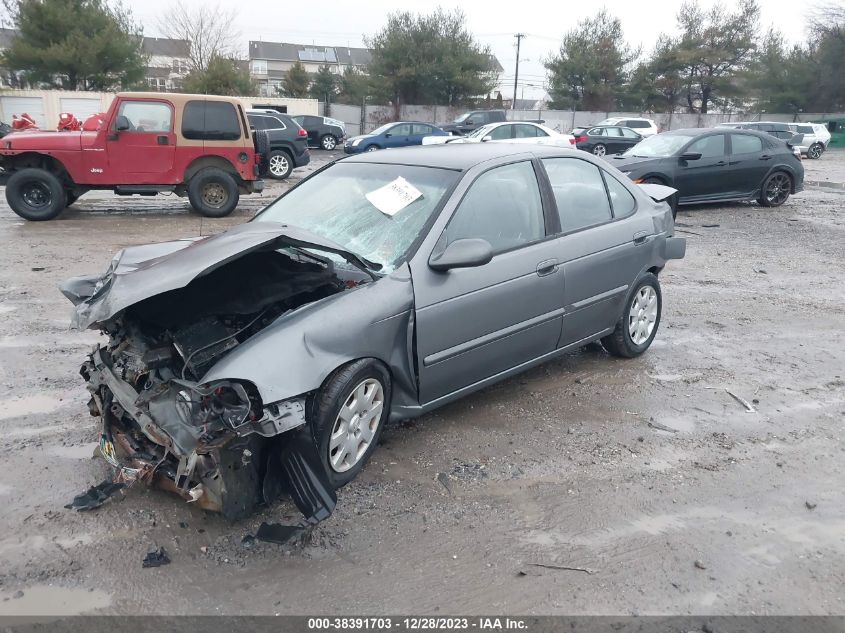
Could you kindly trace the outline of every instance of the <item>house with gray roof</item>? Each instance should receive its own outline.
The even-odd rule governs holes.
[[[151,90],[162,92],[172,92],[180,89],[182,82],[191,69],[189,43],[185,40],[166,38],[143,37],[142,50],[148,58],[145,75],[145,81]]]

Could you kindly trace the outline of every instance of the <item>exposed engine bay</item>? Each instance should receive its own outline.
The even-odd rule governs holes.
[[[297,433],[306,434],[306,395],[281,402],[264,403],[255,387],[246,382],[220,380],[202,384],[206,371],[239,346],[296,308],[357,287],[371,279],[361,269],[338,267],[332,259],[299,248],[277,248],[275,244],[245,253],[193,279],[186,286],[144,298],[97,325],[109,338],[107,346],[95,348],[80,370],[92,395],[89,407],[91,414],[102,418],[101,453],[116,470],[115,481],[130,484],[139,480],[177,493],[185,500],[234,520],[248,516],[260,502],[271,502],[285,491],[291,492],[301,511],[311,520],[325,518],[334,506],[334,492],[318,482],[319,466],[313,442],[296,441]],[[280,479],[298,472],[304,479],[284,482]],[[98,286],[111,282],[104,276]]]

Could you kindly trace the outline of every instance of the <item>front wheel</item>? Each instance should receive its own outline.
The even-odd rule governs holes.
[[[213,167],[208,167],[199,171],[190,179],[187,189],[189,200],[192,207],[203,216],[214,218],[220,218],[228,215],[236,208],[239,198],[238,186],[231,174],[221,169]]]
[[[592,153],[597,156],[601,157],[605,156],[607,151],[605,145],[599,143],[594,146]]]
[[[321,139],[321,147],[325,150],[329,151],[334,150],[337,145],[337,140],[334,136],[330,134],[325,134]]]
[[[792,184],[791,178],[785,172],[775,172],[768,177],[764,182],[758,202],[763,206],[768,207],[777,207],[782,205],[788,199],[791,192]]]
[[[657,277],[651,273],[647,273],[637,281],[627,299],[623,313],[616,325],[613,333],[601,339],[603,346],[612,355],[625,358],[632,358],[638,356],[647,350],[657,333],[662,311],[662,298],[660,286]]]
[[[376,447],[390,408],[391,394],[390,376],[383,364],[373,359],[362,359],[348,364],[332,374],[314,398],[310,407],[310,421],[322,464],[332,485],[337,489],[352,480],[362,469]]]
[[[367,147],[365,151],[368,152],[372,152],[376,151],[380,149],[377,145],[371,145]]]
[[[65,190],[57,177],[44,169],[36,168],[27,168],[12,173],[6,185],[6,198],[9,205],[16,214],[25,219],[32,221],[44,221],[54,219],[67,207]]]
[[[824,151],[824,147],[819,143],[815,143],[809,147],[807,153],[808,158],[813,159],[819,159]]]

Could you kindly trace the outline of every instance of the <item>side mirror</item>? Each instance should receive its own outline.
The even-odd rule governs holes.
[[[687,152],[680,155],[680,160],[685,161],[693,161],[701,159],[702,154],[694,152]]]
[[[392,136],[392,134],[388,132],[383,135],[385,136],[383,137],[388,138]]]
[[[481,266],[490,262],[493,257],[493,249],[490,243],[485,240],[476,238],[469,238],[456,240],[447,245],[444,250],[430,258],[429,267],[433,270],[443,272],[457,268],[468,268]]]
[[[118,115],[115,120],[115,130],[119,132],[122,131],[126,131],[131,129],[131,124],[129,120],[126,116],[122,115]]]
[[[493,139],[492,135],[486,135],[481,139],[483,143],[484,142],[492,141]]]

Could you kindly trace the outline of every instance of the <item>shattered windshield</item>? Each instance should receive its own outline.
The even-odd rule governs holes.
[[[692,139],[692,136],[662,134],[648,137],[622,154],[627,157],[642,157],[649,158],[668,157],[673,155]]]
[[[262,211],[254,220],[284,223],[301,228],[333,241],[357,256],[382,265],[381,272],[390,272],[401,262],[446,193],[459,177],[458,173],[446,169],[402,165],[341,162],[306,180]]]

